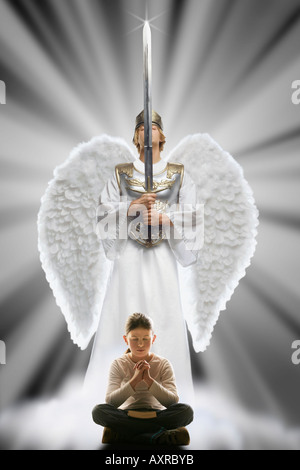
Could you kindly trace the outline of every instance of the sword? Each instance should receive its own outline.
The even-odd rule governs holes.
[[[153,168],[152,145],[152,78],[151,49],[151,30],[148,22],[146,22],[143,29],[143,57],[144,79],[144,148],[145,170],[145,187],[147,192],[151,192],[153,189]]]
[[[145,186],[146,192],[151,192],[153,188],[153,167],[152,144],[152,82],[151,43],[151,30],[148,22],[145,22],[143,30],[143,58],[144,80],[144,149],[145,171]],[[152,234],[151,225],[148,225],[147,231],[148,233],[148,243],[151,243]]]

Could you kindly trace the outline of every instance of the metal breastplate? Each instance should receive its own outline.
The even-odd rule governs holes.
[[[168,207],[179,202],[179,194],[182,183],[184,171],[184,166],[181,164],[171,163],[167,163],[165,169],[158,174],[153,175],[153,192],[157,194],[157,198],[154,207],[159,213],[164,213]],[[145,186],[145,176],[135,168],[133,163],[116,165],[116,174],[121,196],[126,197],[128,201],[137,199],[146,193]],[[135,240],[146,247],[152,247],[160,243],[165,237],[164,229],[160,226],[156,227],[151,227],[151,238],[148,238],[148,226],[144,225],[138,216],[131,224],[132,229],[129,235]]]

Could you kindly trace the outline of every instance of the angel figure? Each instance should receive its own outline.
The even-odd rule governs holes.
[[[129,146],[121,139],[102,135],[76,147],[64,164],[56,168],[42,201],[38,219],[39,247],[41,262],[57,303],[65,317],[72,340],[82,349],[86,348],[95,334],[92,353],[85,381],[88,388],[99,400],[104,397],[109,366],[115,356],[123,353],[118,346],[127,317],[137,311],[152,317],[159,340],[155,345],[159,354],[172,360],[181,401],[191,402],[193,385],[186,324],[196,352],[204,351],[208,346],[219,314],[226,306],[250,262],[255,250],[258,216],[251,188],[245,179],[240,165],[207,134],[187,135],[165,160],[161,156],[165,140],[161,116],[153,110],[152,117],[153,175],[153,193],[146,192],[144,180],[144,112],[137,116],[133,141],[138,149],[138,159],[134,156]],[[151,226],[151,236],[142,236]]]

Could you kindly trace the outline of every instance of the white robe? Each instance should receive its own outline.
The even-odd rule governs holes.
[[[188,291],[187,285],[180,289],[179,264],[187,266],[193,264],[197,258],[197,249],[191,249],[191,240],[187,251],[185,239],[176,240],[172,237],[153,248],[146,248],[130,238],[119,240],[103,240],[106,256],[113,261],[97,332],[95,337],[92,354],[86,376],[85,384],[88,390],[93,393],[98,403],[104,400],[108,379],[109,368],[112,361],[124,353],[127,347],[123,339],[125,332],[125,324],[129,315],[136,312],[144,313],[152,318],[157,339],[152,347],[152,351],[168,359],[172,364],[175,374],[180,401],[192,404],[193,400],[193,387],[189,349],[181,297],[185,295],[184,304],[188,304],[189,294],[193,299],[193,293]],[[105,204],[112,214],[117,211],[120,200],[120,193],[116,177],[114,175],[107,183],[100,196],[100,204]],[[180,193],[179,204],[191,204],[196,205],[196,193],[195,186],[190,177],[185,173]],[[161,172],[167,163],[162,160],[155,164],[153,170],[154,174]],[[168,214],[175,226],[181,220],[179,212]],[[144,164],[138,160],[133,163],[139,171],[144,172]],[[119,227],[127,222],[124,217],[119,219]],[[130,200],[124,204],[130,204]]]

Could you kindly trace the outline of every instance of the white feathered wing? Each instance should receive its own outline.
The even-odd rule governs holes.
[[[46,192],[41,201],[41,205],[38,217],[38,246],[42,265],[59,307],[65,317],[72,340],[83,350],[87,347],[98,326],[101,309],[106,289],[111,263],[106,257],[101,242],[97,237],[95,229],[96,217],[96,211],[100,194],[106,182],[112,175],[112,171],[115,165],[131,161],[135,159],[126,142],[120,139],[102,135],[80,145],[73,150],[66,162],[54,170],[54,178],[50,181]]]
[[[193,339],[193,346],[197,352],[205,350],[209,344],[214,327],[218,319],[220,311],[226,309],[226,304],[230,299],[241,278],[245,276],[245,270],[250,265],[251,259],[255,251],[258,220],[258,213],[251,188],[243,176],[243,170],[230,154],[226,152],[207,134],[196,134],[185,137],[169,155],[168,160],[172,162],[179,162],[184,164],[185,170],[192,178],[196,185],[197,193],[197,203],[204,204],[204,243],[196,264],[189,268],[181,268],[182,275],[189,285],[194,284],[195,297],[189,304],[189,308],[185,308],[185,317]]]

